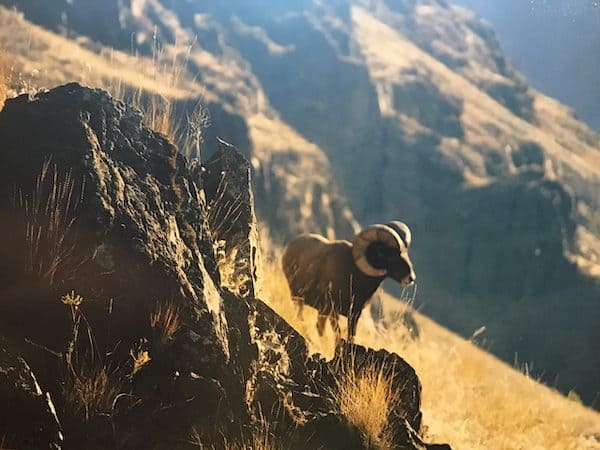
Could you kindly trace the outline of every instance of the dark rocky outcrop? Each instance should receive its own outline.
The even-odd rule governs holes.
[[[245,442],[261,430],[262,419],[268,420],[270,439],[285,440],[290,448],[364,448],[361,432],[340,413],[335,401],[336,371],[350,352],[356,356],[357,371],[368,360],[390,375],[394,385],[402,386],[400,398],[389,419],[395,430],[394,448],[432,449],[420,440],[420,384],[413,370],[396,355],[361,348],[341,349],[332,363],[309,355],[304,339],[270,308],[255,297],[256,234],[248,162],[236,149],[224,142],[205,165],[188,162],[166,138],[143,125],[141,113],[100,91],[69,84],[32,97],[22,96],[8,101],[0,115],[1,273],[0,329],[7,336],[0,349],[0,402],[22,412],[7,423],[7,436],[21,448],[119,448],[188,449],[208,445],[220,448],[231,442]],[[236,280],[243,279],[235,294],[227,289],[223,274],[228,270],[215,255],[215,241],[223,241]],[[211,208],[230,208],[235,201],[233,214],[211,215]],[[54,415],[48,395],[55,399],[58,415]]]
[[[43,393],[32,371],[23,359],[11,353],[7,348],[6,342],[0,339],[0,397],[1,401],[0,412],[0,447],[5,448],[17,448],[27,450],[35,450],[40,449],[55,450],[60,449],[63,441],[62,431],[50,395]]]
[[[2,244],[2,272],[6,279],[2,286],[1,325],[7,336],[20,348],[45,388],[55,393],[60,387],[61,370],[68,345],[76,345],[74,318],[59,299],[72,290],[84,298],[79,311],[93,337],[93,348],[83,348],[72,371],[84,373],[96,353],[112,371],[131,371],[129,353],[137,344],[169,324],[150,325],[156,310],[172,308],[179,313],[172,345],[180,350],[152,356],[160,367],[162,358],[169,360],[154,383],[156,401],[141,407],[147,420],[160,416],[165,403],[186,407],[185,386],[199,382],[193,374],[200,374],[204,383],[211,388],[214,401],[230,405],[224,417],[214,416],[215,428],[247,410],[241,394],[246,389],[233,365],[221,295],[217,288],[219,280],[202,193],[185,160],[168,140],[143,126],[140,113],[102,93],[70,84],[30,99],[25,95],[7,103],[1,117],[2,166],[5,170],[2,185],[2,229],[11,239]],[[154,438],[140,423],[129,431],[131,436]],[[187,418],[176,426],[191,425],[194,416],[180,415]],[[72,436],[66,435],[66,443],[73,446]],[[109,430],[110,422],[97,429]],[[113,439],[109,433],[101,438]],[[108,445],[106,439],[97,445]]]
[[[247,159],[231,145],[223,141],[218,141],[218,149],[206,163],[201,166],[202,178],[206,199],[211,236],[217,247],[224,271],[228,268],[230,273],[221,273],[222,280],[244,298],[254,298],[256,293],[256,271],[258,247],[258,233],[254,209],[254,201],[250,178],[251,166]]]

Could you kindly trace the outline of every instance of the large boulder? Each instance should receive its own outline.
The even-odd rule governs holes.
[[[129,354],[142,355],[149,350],[156,378],[142,383],[141,397],[156,387],[154,400],[142,405],[146,419],[162,417],[164,405],[188,407],[187,389],[200,378],[213,388],[212,398],[228,406],[226,415],[214,415],[216,428],[229,425],[246,414],[244,378],[250,376],[233,363],[228,329],[201,185],[176,147],[163,136],[147,128],[139,111],[115,100],[104,92],[70,84],[33,97],[22,96],[9,101],[0,115],[0,129],[2,180],[0,187],[3,277],[0,326],[24,354],[46,388],[59,393],[63,359],[47,356],[53,353],[69,357],[69,348],[80,342],[81,333],[93,334],[93,345],[83,347],[76,370],[84,371],[95,353],[109,366],[119,367],[122,372],[133,371]],[[198,417],[181,414],[180,430],[191,427]],[[158,333],[177,351],[162,351],[159,339],[150,339]],[[129,431],[132,436],[153,435],[140,426]],[[78,305],[62,297],[72,291],[82,299]],[[138,383],[126,388],[135,391]]]

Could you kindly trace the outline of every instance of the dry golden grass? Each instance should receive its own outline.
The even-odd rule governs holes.
[[[176,110],[174,104],[179,98],[172,95],[185,85],[188,78],[187,69],[192,47],[176,48],[170,48],[171,56],[155,42],[153,47],[152,58],[144,58],[138,55],[134,56],[137,64],[142,67],[150,65],[151,69],[145,70],[153,80],[157,89],[147,90],[141,81],[119,78],[113,79],[108,83],[101,85],[114,97],[120,99],[132,105],[141,111],[146,125],[153,130],[163,134],[181,145],[180,149],[188,159],[200,159],[200,149],[204,131],[209,125],[209,114],[199,100],[191,112],[185,116]]]
[[[239,440],[232,439],[226,435],[222,435],[222,444],[217,446],[213,441],[206,445],[199,433],[194,430],[190,443],[200,449],[209,449],[240,450],[283,450],[289,447],[283,443],[278,441],[275,436],[272,429],[274,425],[267,419],[261,415],[250,436]]]
[[[123,384],[119,378],[116,371],[110,371],[108,365],[104,364],[103,359],[97,354],[92,330],[80,307],[84,301],[83,297],[72,291],[61,298],[62,303],[70,309],[71,321],[71,338],[64,355],[65,369],[65,376],[63,388],[64,411],[73,417],[82,416],[86,422],[98,414],[110,413],[114,408],[117,399],[122,392]]]
[[[64,397],[66,403],[65,408],[70,414],[75,415],[82,414],[87,422],[98,413],[107,413],[113,410],[115,402],[122,391],[122,384],[109,371],[106,367],[101,366],[84,373],[73,373],[66,384]]]
[[[136,350],[138,351],[131,350],[130,355],[132,359],[133,365],[132,370],[130,374],[131,377],[135,376],[141,369],[151,362],[152,359],[149,352],[143,349]]]
[[[416,312],[415,317],[420,329],[421,338],[417,340],[407,339],[407,331],[403,326],[392,321],[407,306],[387,295],[383,295],[385,316],[384,322],[389,324],[385,332],[378,331],[366,310],[359,321],[356,342],[376,349],[383,348],[400,355],[414,367],[421,380],[423,388],[422,407],[426,436],[431,441],[448,443],[460,450],[500,449],[581,450],[600,449],[600,414],[595,412],[549,388],[499,360],[470,342],[452,333]],[[323,339],[319,338],[316,328],[316,311],[305,306],[302,320],[297,316],[278,257],[279,252],[267,238],[263,240],[262,263],[263,278],[261,292],[262,298],[308,340],[310,350],[332,358],[334,347],[334,334],[328,328]],[[373,410],[371,398],[377,398],[377,405],[383,405],[394,397],[385,385],[385,379],[377,386],[378,373],[364,374],[349,373],[350,379],[342,383],[354,396],[345,407],[355,423],[382,424]],[[371,397],[359,398],[361,390]],[[378,430],[381,425],[373,425],[371,430]]]
[[[162,69],[163,61],[158,66],[150,59],[103,47],[97,52],[88,49],[85,42],[67,39],[33,24],[25,19],[22,14],[0,6],[0,46],[9,56],[11,68],[17,81],[22,81],[28,86],[42,89],[72,81],[76,81],[88,86],[99,87],[115,86],[120,83],[124,86],[139,88],[146,92],[157,93],[169,98],[178,99],[186,98],[191,95],[200,96],[204,90],[187,77],[179,79],[180,85],[174,87],[168,78],[168,72]]]
[[[423,385],[423,410],[429,436],[433,440],[450,442],[457,449],[478,449],[482,448],[499,449],[600,449],[600,415],[553,390],[495,358],[472,343],[453,334],[421,315],[416,315],[422,334],[421,340],[401,347],[394,345],[394,331],[376,340],[365,330],[358,334],[361,343],[379,344],[402,355],[417,370]],[[395,300],[387,298],[388,304]]]
[[[267,432],[262,433],[258,432],[253,434],[252,438],[242,442],[225,442],[224,449],[227,450],[246,450],[250,449],[255,450],[281,450],[285,447],[278,443],[274,437]]]
[[[180,309],[175,304],[168,302],[170,303],[161,303],[157,304],[155,309],[152,313],[150,319],[150,323],[153,333],[155,341],[159,346],[163,347],[169,344],[173,337],[181,327],[182,323],[182,318]]]
[[[392,447],[393,441],[393,431],[388,422],[389,415],[399,398],[399,393],[381,367],[374,364],[368,365],[357,371],[352,360],[344,362],[338,369],[338,375],[336,381],[336,387],[333,393],[341,413],[346,419],[360,430],[365,445],[369,448],[387,449]]]

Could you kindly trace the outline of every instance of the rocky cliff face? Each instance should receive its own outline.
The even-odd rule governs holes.
[[[307,230],[350,238],[356,226],[353,216],[363,223],[382,222],[396,216],[410,223],[416,237],[412,253],[419,276],[419,300],[428,314],[467,336],[484,324],[491,350],[507,360],[533,361],[549,381],[559,376],[558,386],[566,391],[573,388],[591,402],[598,391],[598,356],[593,344],[599,337],[595,321],[600,307],[598,282],[600,250],[598,210],[600,206],[599,136],[577,121],[564,106],[532,90],[505,58],[491,28],[474,15],[440,0],[388,0],[261,2],[226,1],[215,4],[150,0],[142,2],[121,2],[96,12],[119,29],[108,34],[88,24],[94,10],[85,7],[88,2],[66,3],[60,20],[39,2],[16,2],[29,18],[57,31],[65,22],[72,33],[85,35],[106,45],[129,50],[132,34],[142,51],[151,48],[154,29],[164,43],[196,43],[189,59],[189,69],[206,88],[206,100],[218,130],[208,133],[207,148],[217,133],[229,139],[250,157],[256,177],[257,212],[283,237]]]
[[[0,417],[11,417],[0,424],[3,445],[26,449],[67,448],[222,448],[251,439],[263,425],[260,418],[269,413],[266,439],[284,442],[292,448],[367,448],[359,431],[336,408],[333,394],[339,369],[351,355],[357,372],[369,362],[389,374],[401,393],[388,418],[394,429],[393,448],[449,448],[424,444],[417,433],[421,426],[420,385],[414,370],[398,356],[343,344],[330,364],[316,356],[309,357],[305,340],[254,295],[256,237],[252,194],[249,188],[249,164],[235,148],[223,143],[205,166],[189,163],[165,137],[144,126],[139,112],[100,91],[69,84],[31,98],[25,95],[8,101],[0,116],[2,217],[0,328],[3,336],[0,348]],[[210,208],[228,208],[233,198],[239,201],[225,228]],[[225,265],[215,254],[216,243],[224,241],[227,255],[234,244],[238,250]],[[237,296],[223,286],[228,267],[240,281]]]

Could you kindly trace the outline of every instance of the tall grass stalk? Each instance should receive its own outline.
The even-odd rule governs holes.
[[[24,215],[25,221],[24,231],[27,251],[27,263],[29,270],[37,274],[51,285],[55,285],[57,273],[61,269],[69,269],[69,273],[82,262],[75,259],[75,242],[77,213],[83,199],[85,185],[82,180],[80,192],[76,191],[77,186],[70,172],[60,175],[56,166],[51,164],[51,160],[47,159],[43,164],[32,192],[27,194],[20,190],[17,195],[17,203]]]

